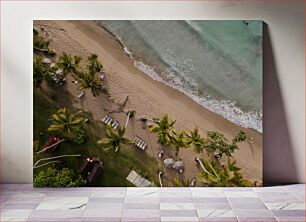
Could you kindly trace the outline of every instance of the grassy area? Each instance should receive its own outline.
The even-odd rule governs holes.
[[[138,149],[132,145],[124,145],[118,154],[112,155],[104,151],[102,146],[97,144],[97,142],[105,133],[106,128],[101,121],[95,121],[90,113],[83,113],[89,120],[86,124],[85,128],[86,134],[86,142],[83,144],[75,144],[71,142],[63,142],[52,153],[46,153],[34,154],[34,162],[41,158],[67,154],[81,154],[83,157],[68,157],[63,159],[63,166],[78,170],[79,166],[84,158],[90,156],[99,157],[103,162],[105,168],[93,186],[133,186],[126,179],[131,169],[138,169],[144,172],[148,175],[148,179],[158,185],[158,169],[156,160],[149,157],[143,151]],[[36,89],[34,91],[34,141],[39,139],[40,147],[51,135],[47,130],[50,124],[50,115],[56,112],[60,108],[66,107],[72,111],[77,111],[73,107],[71,101],[73,98],[68,92],[61,88],[57,88],[52,91],[52,87],[48,94]],[[48,167],[46,166],[34,170],[34,175]]]

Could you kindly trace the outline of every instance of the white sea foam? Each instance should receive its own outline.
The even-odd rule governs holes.
[[[193,79],[188,79],[187,75],[182,75],[178,76],[169,69],[159,75],[154,69],[156,68],[144,63],[140,60],[135,59],[132,53],[128,49],[127,47],[124,47],[124,51],[134,62],[134,66],[146,74],[154,80],[165,84],[183,93],[205,108],[240,126],[246,128],[251,128],[256,130],[262,134],[262,113],[254,112],[243,112],[234,102],[226,100],[217,100],[207,96],[200,96],[197,94],[196,85],[193,81]]]

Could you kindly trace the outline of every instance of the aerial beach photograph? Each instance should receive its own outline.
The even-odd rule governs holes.
[[[263,146],[262,81],[263,77],[262,44],[262,21],[256,20],[33,20],[33,186],[38,187],[76,187],[80,186],[107,187],[241,187],[263,186]]]

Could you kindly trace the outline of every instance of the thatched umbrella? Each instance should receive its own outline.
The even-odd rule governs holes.
[[[163,161],[166,168],[172,168],[175,162],[174,161],[172,158],[169,157],[167,158]]]
[[[173,168],[178,171],[181,172],[184,170],[184,165],[182,161],[180,160],[176,161],[173,165]]]

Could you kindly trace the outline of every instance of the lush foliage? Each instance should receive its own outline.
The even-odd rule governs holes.
[[[73,139],[73,142],[77,144],[83,144],[85,141],[85,132],[83,128],[84,127],[78,126],[77,125],[74,129],[74,133],[75,135]]]
[[[88,62],[89,62],[87,66],[87,67],[89,71],[89,72],[94,73],[102,71],[103,67],[102,63],[98,60],[98,56],[96,54],[92,53],[88,56]]]
[[[84,157],[99,157],[105,167],[105,169],[101,175],[97,179],[93,186],[101,186],[105,187],[122,186],[120,187],[132,186],[129,181],[126,180],[127,175],[130,173],[131,169],[140,169],[147,172],[149,180],[155,182],[153,183],[158,184],[158,167],[155,159],[141,152],[132,145],[128,145],[121,149],[120,152],[113,156],[103,150],[101,145],[97,144],[97,141],[105,135],[106,131],[104,124],[100,121],[95,120],[91,113],[81,113],[82,116],[89,119],[88,123],[84,124],[84,129],[86,133],[86,141],[82,144],[77,144],[70,142],[65,142],[60,145],[59,149],[46,153],[35,154],[33,157],[35,162],[39,159],[58,155],[73,154],[81,154],[83,158],[65,158],[64,160],[65,166],[71,169],[78,169]],[[41,146],[50,138],[50,133],[46,133],[46,129],[50,126],[50,115],[57,112],[58,108],[62,105],[61,101],[50,99],[49,95],[40,90],[34,90],[34,105],[33,110],[34,116],[33,139],[41,141],[37,151],[41,150]],[[71,97],[68,91],[63,90],[61,96],[64,101],[67,101],[66,106],[72,110],[73,100],[70,100]],[[41,170],[45,171],[48,167],[41,167],[34,170],[34,175],[38,174]],[[41,136],[40,132],[44,132]]]
[[[65,75],[69,73],[77,74],[78,72],[79,64],[82,58],[78,56],[74,55],[76,56],[69,55],[64,52],[63,53],[59,58],[59,60],[57,64],[58,66],[59,67],[63,69],[63,74]]]
[[[205,160],[201,160],[205,168],[209,173],[202,171],[201,174],[201,179],[203,183],[209,186],[223,187],[236,186],[253,186],[254,184],[250,181],[243,178],[240,172],[240,168],[236,166],[236,161],[231,162],[231,158],[229,156],[228,159],[227,165],[221,164],[217,161],[215,160],[209,161]]]
[[[173,187],[188,187],[190,184],[190,180],[188,179],[181,179],[176,177],[174,178],[170,181],[170,185]]]
[[[86,89],[90,89],[94,97],[98,96],[99,94],[103,89],[102,85],[100,80],[96,74],[97,73],[90,72],[86,72],[88,73],[80,73],[78,74],[78,78],[80,81],[81,86],[78,88],[81,90]]]
[[[50,67],[45,63],[43,62],[43,58],[41,57],[37,57],[35,61],[33,63],[33,84],[36,88],[40,87],[43,80],[45,80],[49,82],[51,82],[53,81],[50,75],[50,73],[55,73],[56,69],[55,67]]]
[[[171,143],[174,148],[175,148],[176,152],[175,151],[176,156],[177,156],[180,150],[180,148],[186,148],[188,147],[187,142],[186,138],[185,140],[184,132],[178,133],[180,132],[177,132],[174,128],[172,131],[171,139]]]
[[[52,124],[49,126],[48,131],[57,133],[57,134],[61,135],[66,138],[72,140],[77,143],[84,142],[84,135],[85,133],[82,127],[82,124],[85,123],[86,119],[78,115],[82,112],[73,113],[75,114],[70,113],[70,111],[65,108],[61,108],[63,109],[59,109],[56,113],[51,116]]]
[[[213,154],[215,158],[221,158],[224,154],[227,156],[232,156],[232,154],[238,147],[237,143],[240,142],[244,141],[246,137],[246,134],[242,131],[240,131],[238,135],[234,137],[233,142],[230,143],[225,137],[222,133],[215,131],[208,131],[207,133],[207,137],[205,140],[204,146],[207,152]]]
[[[80,80],[81,86],[78,88],[81,90],[86,89],[90,89],[94,97],[98,96],[103,90],[105,90],[102,85],[101,81],[98,75],[98,71],[99,73],[103,68],[103,67],[96,54],[92,53],[88,56],[88,62],[87,69],[86,71],[77,73],[76,77]]]
[[[242,130],[233,138],[232,143],[237,143],[244,142],[247,138],[247,134],[243,131]]]
[[[45,171],[41,171],[36,175],[34,177],[34,186],[37,187],[75,187],[82,186],[86,183],[85,182],[80,175],[79,175],[71,169],[67,168],[63,168],[60,170],[58,170],[54,168],[49,168]]]
[[[183,132],[186,134],[187,138],[187,144],[189,145],[193,145],[195,153],[202,153],[204,149],[204,140],[199,133],[198,127],[195,127],[195,129],[189,133],[185,131]]]
[[[42,52],[48,55],[52,56],[56,55],[54,54],[56,53],[48,48],[49,46],[50,41],[49,40],[47,41],[41,36],[39,34],[37,30],[33,29],[33,47],[35,52]]]
[[[37,30],[33,29],[33,42],[34,48],[41,49],[48,49],[48,48],[50,41],[43,40],[45,39],[41,36],[39,34]]]
[[[173,126],[175,124],[176,120],[174,119],[169,120],[168,118],[168,114],[166,114],[161,118],[163,119],[157,120],[155,122],[156,126],[151,128],[150,131],[153,132],[158,133],[158,142],[163,145],[167,145],[170,144],[171,140],[171,137],[170,130]]]
[[[104,145],[105,150],[108,151],[115,153],[119,152],[120,148],[121,148],[121,144],[130,144],[131,142],[130,140],[124,137],[125,132],[125,128],[121,126],[116,130],[111,129],[113,128],[108,128],[106,132],[105,138],[100,139],[98,142],[98,144],[100,144]]]

